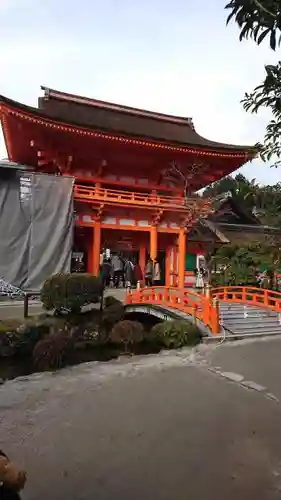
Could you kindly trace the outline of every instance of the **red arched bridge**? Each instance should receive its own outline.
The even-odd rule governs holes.
[[[281,333],[281,293],[265,289],[253,287],[230,286],[209,289],[206,294],[198,293],[188,289],[183,289],[163,287],[159,287],[145,288],[128,293],[126,297],[126,305],[142,305],[160,306],[172,312],[178,311],[184,313],[193,317],[194,321],[199,321],[204,324],[213,335],[217,335],[221,332],[222,320],[221,309],[228,303],[228,311],[235,311],[235,305],[240,304],[240,309],[243,313],[244,317],[247,321],[248,328],[251,328],[249,319],[257,318],[256,322],[263,326],[264,320],[260,321],[262,317],[267,318],[273,318],[280,331],[274,333]],[[250,313],[245,311],[241,305],[248,306]],[[255,329],[260,327],[256,324]],[[253,310],[255,314],[253,317]]]

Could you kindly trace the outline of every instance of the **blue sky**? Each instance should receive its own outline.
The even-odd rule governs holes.
[[[198,133],[210,139],[237,144],[254,144],[262,139],[267,118],[266,113],[252,116],[245,113],[240,103],[245,91],[249,91],[263,79],[265,64],[277,62],[278,56],[265,45],[258,47],[251,41],[240,43],[238,39],[238,29],[233,25],[225,28],[226,13],[223,8],[227,0],[126,0],[44,0],[0,0],[0,28],[1,38],[0,61],[0,93],[19,101],[36,106],[41,84],[59,90],[166,113],[192,117]],[[271,169],[260,161],[254,161],[241,170],[250,178],[255,178],[262,183],[274,183],[281,180],[281,170]],[[3,138],[0,134],[0,157],[6,156]]]

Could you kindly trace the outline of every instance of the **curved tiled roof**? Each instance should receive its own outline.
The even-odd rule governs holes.
[[[194,146],[204,149],[238,151],[254,154],[255,147],[240,145],[231,145],[209,140],[199,135],[195,130],[191,118],[172,116],[110,103],[106,102],[65,93],[43,87],[41,88],[45,91],[44,97],[39,97],[39,106],[40,112],[54,120],[59,120],[79,126],[134,137],[154,140],[172,144],[177,144],[183,146]]]
[[[139,164],[146,161],[151,152],[159,171],[174,161],[182,162],[183,168],[188,174],[194,190],[199,189],[231,173],[256,155],[256,149],[252,147],[230,145],[207,140],[195,132],[191,119],[165,115],[71,95],[45,89],[45,96],[39,98],[39,108],[31,107],[0,95],[0,117],[7,149],[10,160],[34,166],[38,164],[38,149],[56,150],[62,140],[63,147],[75,150],[81,148],[82,155],[86,143],[88,153],[95,155],[95,147],[105,148],[106,142],[118,145],[115,151],[120,152],[120,145],[124,153],[129,146],[132,155],[144,154],[139,159]],[[83,138],[90,138],[94,140],[92,150],[89,142],[83,142]],[[191,169],[194,161],[196,165],[196,173]],[[36,139],[40,144],[35,147]],[[72,141],[73,136],[76,146]]]

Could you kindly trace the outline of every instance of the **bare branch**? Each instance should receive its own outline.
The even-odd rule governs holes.
[[[265,7],[263,6],[259,0],[254,0],[254,2],[258,8],[262,11],[263,11],[271,16],[275,17],[276,15],[277,14],[270,11]]]
[[[196,173],[202,168],[203,164],[202,162],[188,164],[188,170],[185,172],[180,165],[179,166],[174,160],[167,169],[163,173],[163,177],[168,181],[173,182],[181,186],[183,190],[184,195],[186,198],[191,194],[192,190],[190,187],[190,182],[194,175]]]

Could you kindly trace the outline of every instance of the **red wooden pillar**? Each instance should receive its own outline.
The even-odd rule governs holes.
[[[96,276],[100,275],[99,274],[100,260],[101,238],[101,225],[100,221],[95,221],[93,233],[92,257],[92,273]]]
[[[139,264],[142,271],[143,275],[144,276],[146,261],[146,247],[144,238],[143,238],[140,244],[139,249]]]
[[[178,276],[178,250],[177,246],[173,245],[170,250],[170,254],[172,263],[171,269],[172,267],[172,286],[175,287],[177,286]]]
[[[88,237],[87,242],[87,272],[91,274],[93,274],[93,235],[92,233],[92,237]]]
[[[185,263],[186,243],[186,235],[185,228],[181,228],[179,234],[178,240],[179,254],[178,275],[178,287],[180,288],[184,288],[185,276]]]
[[[165,286],[170,287],[171,285],[171,247],[168,246],[166,249],[166,256],[165,275]]]
[[[153,262],[154,261],[157,259],[158,250],[157,245],[157,229],[156,225],[152,225],[150,231],[150,256]]]

